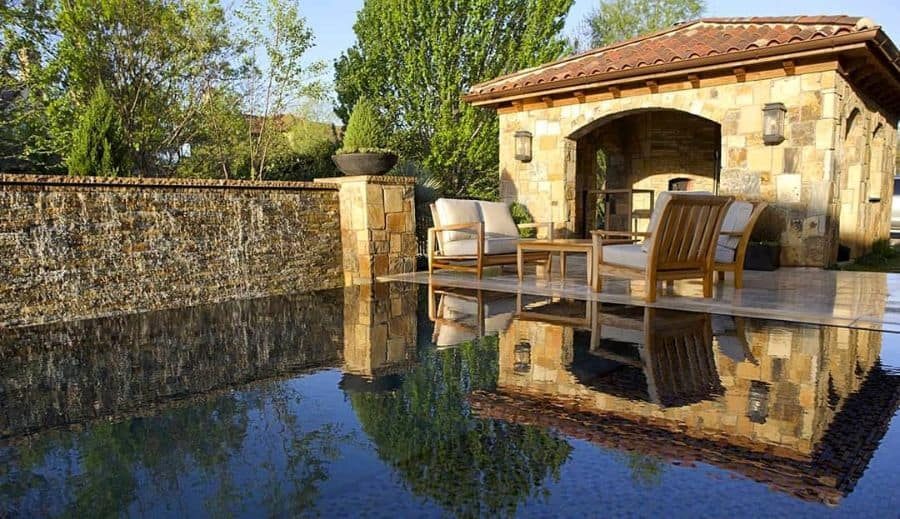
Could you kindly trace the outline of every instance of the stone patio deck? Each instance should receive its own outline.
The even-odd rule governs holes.
[[[605,277],[603,292],[593,293],[586,282],[584,258],[570,257],[568,267],[568,277],[563,280],[555,270],[550,280],[539,277],[531,270],[520,283],[512,270],[487,273],[480,282],[471,274],[440,271],[431,276],[426,272],[379,277],[378,281],[397,281],[427,284],[434,282],[454,287],[567,298],[652,307],[854,328],[900,333],[900,274],[832,271],[802,268],[783,269],[773,272],[745,272],[745,289],[735,290],[730,277],[723,283],[717,283],[713,298],[703,299],[700,281],[677,281],[671,289],[663,287],[656,302],[648,305],[644,300],[644,282]]]

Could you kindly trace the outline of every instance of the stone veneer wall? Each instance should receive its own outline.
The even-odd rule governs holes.
[[[217,181],[166,179],[113,179],[0,175],[0,327],[68,320],[310,290],[343,286],[341,235],[338,190],[333,186],[314,183]]]
[[[842,142],[840,133],[849,103],[858,107],[869,132],[881,121],[889,123],[874,105],[862,101],[836,70],[835,62],[797,66],[792,76],[778,70],[748,74],[742,83],[732,78],[701,79],[694,86],[689,82],[661,86],[657,93],[642,87],[600,94],[548,104],[542,101],[499,110],[501,195],[506,202],[519,201],[525,205],[537,221],[566,222],[572,232],[577,232],[578,160],[579,134],[630,111],[661,109],[680,110],[718,123],[721,128],[721,165],[719,193],[745,199],[770,201],[772,208],[762,224],[780,234],[783,266],[825,266],[835,261],[840,240],[853,240],[857,252],[870,244],[872,239],[887,237],[886,220],[891,197],[883,197],[877,202],[861,202],[869,169],[861,165],[857,175],[841,157],[850,155]],[[765,145],[762,140],[762,107],[774,101],[786,105],[785,141],[777,145]],[[534,135],[533,161],[525,163],[515,159],[515,131],[528,130]],[[893,157],[896,131],[892,124],[884,124],[883,166],[886,171]],[[890,174],[879,180],[882,193],[889,191]],[[867,147],[864,160],[867,165],[871,150]]]

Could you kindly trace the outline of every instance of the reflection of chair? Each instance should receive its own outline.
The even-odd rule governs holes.
[[[514,295],[446,287],[437,287],[432,283],[429,287],[429,318],[434,322],[434,331],[432,341],[440,348],[450,347],[488,335],[499,333],[507,329],[513,318],[516,300]]]
[[[549,297],[540,298],[530,303],[524,303],[525,295],[519,293],[517,297],[515,319],[521,321],[534,321],[573,327],[591,329],[596,303],[592,301],[580,301]]]
[[[601,291],[602,275],[646,280],[646,301],[651,302],[656,300],[657,282],[698,278],[703,279],[703,297],[712,297],[715,247],[725,214],[731,202],[730,198],[707,195],[669,194],[663,202],[658,202],[651,221],[648,233],[592,231],[594,242],[594,260],[598,265],[593,272],[593,291]],[[644,243],[636,243],[639,236],[647,237]],[[622,243],[624,237],[635,243]]]
[[[626,398],[645,400],[665,406],[677,406],[711,398],[722,391],[712,348],[712,329],[709,315],[634,307],[617,307],[610,309],[601,309],[594,319],[589,350],[576,350],[572,369],[579,381],[595,389]]]

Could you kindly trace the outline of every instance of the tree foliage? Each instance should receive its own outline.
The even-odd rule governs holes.
[[[498,182],[498,127],[496,114],[489,110],[475,109],[460,98],[472,85],[502,74],[555,59],[567,51],[567,44],[559,35],[573,0],[369,0],[359,12],[354,28],[358,41],[335,62],[336,115],[347,121],[353,106],[364,95],[380,105],[394,124],[390,145],[406,158],[416,161],[437,180],[444,194],[483,197],[495,196]]]
[[[474,389],[495,389],[498,375],[497,337],[489,337],[466,343],[452,350],[427,352],[414,372],[408,374],[398,390],[391,392],[350,393],[350,401],[364,431],[375,445],[381,458],[395,469],[412,492],[435,501],[451,515],[462,517],[494,516],[513,516],[521,502],[538,494],[549,477],[558,478],[561,467],[573,449],[566,441],[542,429],[475,417],[468,406],[467,395]]]
[[[705,0],[602,0],[598,9],[589,14],[585,20],[590,41],[593,47],[600,47],[670,27],[677,23],[698,18],[705,8]]]
[[[72,148],[67,161],[69,174],[77,176],[117,176],[129,173],[129,150],[124,138],[121,119],[103,83],[97,85],[86,109],[82,114],[72,136]]]

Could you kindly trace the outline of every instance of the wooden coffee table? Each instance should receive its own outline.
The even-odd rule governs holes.
[[[588,239],[536,239],[532,240],[523,240],[518,243],[517,248],[517,261],[518,279],[521,281],[524,275],[524,262],[523,253],[528,251],[541,252],[547,252],[551,253],[556,252],[560,253],[560,271],[563,279],[565,278],[567,269],[566,257],[567,253],[582,253],[586,254],[586,259],[587,281],[590,286],[592,277],[593,261],[593,247],[592,240]],[[552,274],[548,264],[548,277]]]

